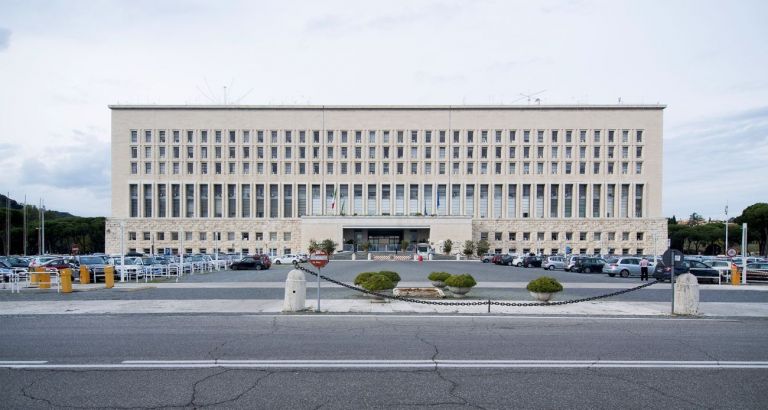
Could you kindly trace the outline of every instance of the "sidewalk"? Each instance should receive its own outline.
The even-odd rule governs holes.
[[[0,315],[77,314],[248,314],[282,313],[283,300],[223,299],[196,299],[194,300],[140,300],[36,301],[0,302]],[[590,316],[670,316],[670,302],[637,302],[593,301],[567,305],[547,306],[515,307],[491,306],[491,314],[527,315]],[[369,300],[330,300],[321,300],[321,312],[326,313],[361,313],[380,314],[403,313],[426,314],[488,314],[488,305],[470,306],[449,306],[429,305],[396,301],[381,303],[373,303]],[[768,317],[768,304],[760,303],[736,303],[710,302],[700,304],[700,316],[711,317]],[[307,314],[313,312],[316,305],[315,300],[306,300]],[[531,302],[529,299],[516,302]]]

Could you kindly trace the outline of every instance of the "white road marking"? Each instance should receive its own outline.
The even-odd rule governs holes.
[[[300,369],[304,368],[323,369],[337,369],[341,368],[372,369],[394,368],[413,369],[436,368],[508,369],[529,368],[638,368],[659,369],[672,368],[695,369],[768,369],[768,361],[663,361],[581,360],[411,360],[129,360],[119,363],[53,364],[44,361],[0,361],[0,368],[21,369],[105,369],[109,370],[132,369],[173,369],[232,368],[259,369]]]

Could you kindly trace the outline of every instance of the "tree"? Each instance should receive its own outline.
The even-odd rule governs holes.
[[[314,239],[310,239],[308,247],[308,251],[310,254],[314,254],[316,251],[320,249],[320,245]]]
[[[467,257],[471,257],[474,253],[475,249],[475,243],[470,240],[466,240],[464,244],[463,254]]]
[[[690,216],[687,224],[693,226],[701,224],[704,220],[704,218],[699,214],[695,212],[693,212]]]
[[[768,255],[768,249],[766,249],[766,245],[768,242],[768,203],[756,203],[744,209],[741,215],[734,220],[737,224],[747,223],[748,232],[754,232],[757,234],[756,238],[758,242],[759,254],[762,255]]]
[[[443,252],[446,254],[450,254],[453,245],[452,240],[448,239],[446,239],[443,244]]]
[[[677,221],[675,215],[672,216],[672,217],[668,219],[668,225],[677,225]]]
[[[319,245],[319,249],[325,252],[329,257],[332,256],[336,249],[337,245],[337,243],[330,239],[324,239]]]
[[[487,253],[490,247],[490,245],[488,241],[483,239],[478,242],[476,248],[476,252],[478,257],[482,257],[485,253]]]
[[[410,243],[408,240],[403,239],[400,244],[401,248],[401,249],[404,253],[407,249]]]

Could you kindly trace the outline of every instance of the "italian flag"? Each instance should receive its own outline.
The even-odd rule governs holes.
[[[332,209],[335,209],[337,195],[337,191],[336,188],[334,188],[333,199],[331,206]]]

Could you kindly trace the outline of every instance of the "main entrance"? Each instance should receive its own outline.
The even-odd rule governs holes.
[[[417,243],[429,241],[429,228],[411,229],[398,229],[388,228],[384,229],[370,228],[357,229],[349,228],[344,228],[344,250],[362,250],[366,243],[370,252],[398,252],[402,250],[402,241],[408,241],[408,250],[412,250]]]

